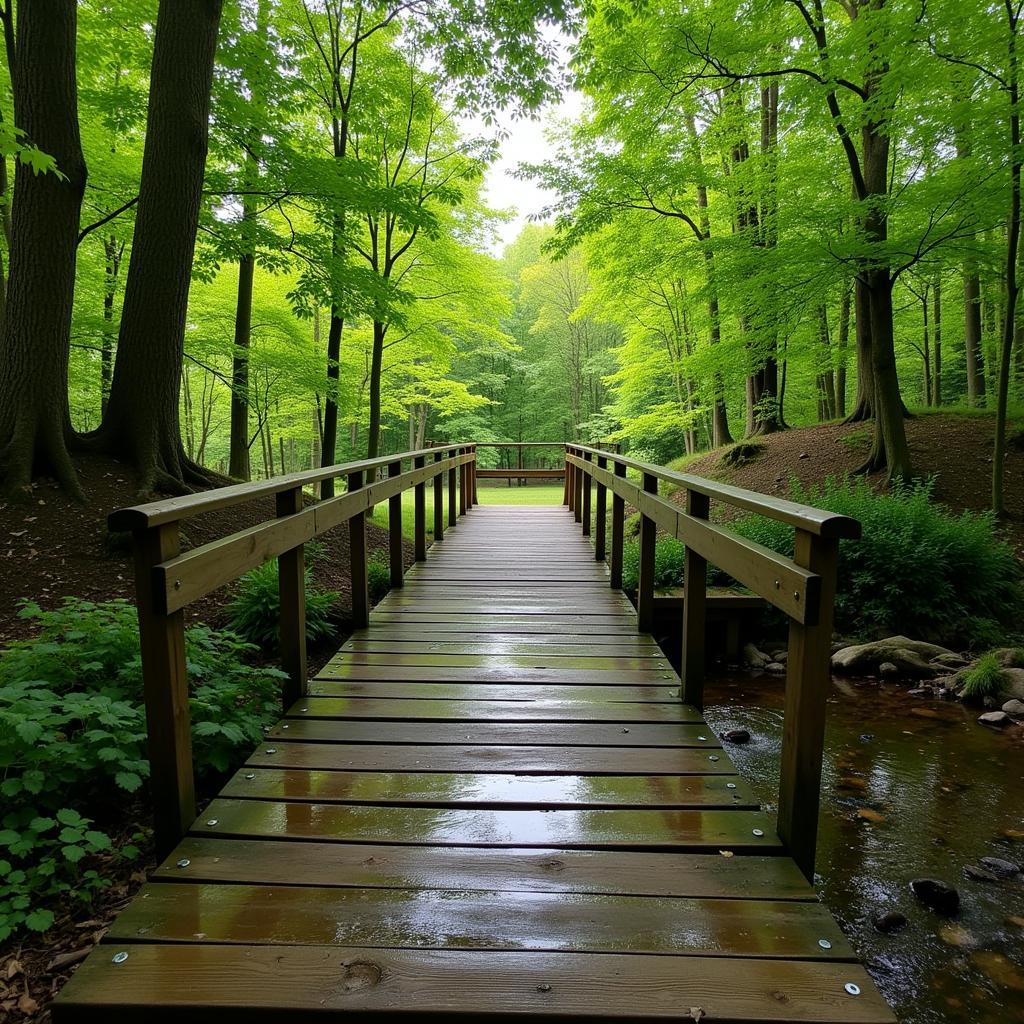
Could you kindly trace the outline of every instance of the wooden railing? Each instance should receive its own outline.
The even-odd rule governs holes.
[[[705,673],[706,570],[709,562],[785,613],[789,621],[789,634],[777,833],[807,877],[813,879],[825,720],[840,539],[860,537],[860,524],[851,518],[645,463],[597,448],[567,444],[565,501],[586,534],[594,533],[595,557],[609,562],[611,587],[622,588],[625,503],[640,512],[638,585],[636,597],[638,628],[649,632],[653,621],[655,545],[658,530],[683,542],[685,551],[682,629],[681,700],[701,708]],[[710,520],[711,500],[787,524],[795,529],[794,558],[789,559]],[[658,495],[661,483],[685,492],[684,506]],[[612,492],[610,552],[606,554],[607,494]],[[631,470],[638,476],[638,483],[627,475]]]
[[[426,484],[433,482],[433,539],[443,539],[445,476],[447,481],[449,528],[476,502],[476,451],[472,443],[435,447],[237,485],[117,510],[107,518],[110,530],[132,532],[157,853],[161,857],[170,851],[191,825],[196,815],[183,609],[196,600],[276,557],[279,571],[281,661],[288,678],[282,693],[285,710],[307,689],[304,543],[347,521],[349,528],[353,626],[366,627],[370,608],[367,569],[366,514],[387,500],[391,586],[403,584],[402,492],[414,489],[414,548],[417,561],[426,558]],[[182,553],[179,523],[201,514],[270,497],[276,500],[276,518]],[[307,505],[302,489],[327,479],[346,479],[346,493]]]

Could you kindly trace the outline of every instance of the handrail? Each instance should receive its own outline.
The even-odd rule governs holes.
[[[113,531],[126,531],[158,525],[165,522],[175,521],[257,499],[358,472],[364,473],[387,467],[390,463],[457,449],[467,445],[447,445],[407,452],[274,477],[261,481],[241,483],[115,510],[108,517],[108,527]]]
[[[387,501],[391,586],[402,587],[405,562],[401,494],[414,489],[414,546],[416,561],[426,558],[425,485],[433,481],[435,542],[444,540],[443,502],[447,475],[448,527],[476,503],[476,447],[468,442],[405,452],[298,473],[117,510],[107,518],[110,529],[133,531],[135,575],[157,853],[163,857],[190,828],[196,813],[183,610],[190,603],[276,557],[278,561],[280,654],[287,678],[281,689],[285,710],[307,693],[304,543],[342,523],[348,523],[353,624],[358,628],[368,624],[369,608],[366,513]],[[181,553],[180,522],[193,516],[271,496],[276,498],[276,517]],[[303,491],[305,484],[346,476],[348,490],[337,496],[310,503]],[[403,463],[412,461],[412,468],[403,472]],[[376,480],[378,470],[387,474]]]
[[[636,599],[638,629],[649,633],[653,625],[656,540],[658,530],[682,541],[685,547],[681,674],[682,701],[700,707],[703,701],[708,563],[714,564],[784,612],[790,620],[777,829],[781,839],[807,878],[813,879],[834,609],[840,538],[859,538],[861,527],[855,519],[672,470],[588,446],[567,444],[565,502],[586,536],[595,524],[595,559],[606,560],[607,494],[612,493],[610,584],[614,589],[622,586],[625,508],[627,501],[640,512],[639,571]],[[795,527],[794,557],[785,557],[710,520],[710,501],[714,499]],[[662,481],[685,489],[685,508],[657,494]],[[626,477],[630,468],[642,474],[639,483]],[[596,512],[591,498],[596,484]]]
[[[617,463],[675,485],[688,491],[693,491],[714,499],[823,536],[855,539],[860,536],[860,525],[858,521],[846,516],[701,477],[683,473],[588,446],[573,445],[567,446],[592,455],[606,455]]]

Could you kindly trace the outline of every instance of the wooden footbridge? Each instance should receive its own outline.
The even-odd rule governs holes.
[[[811,885],[838,540],[859,528],[849,519],[636,462],[602,449],[564,445],[565,507],[479,506],[474,445],[440,447],[120,510],[110,525],[134,531],[159,868],[60,994],[53,1013],[56,1022],[357,1021],[406,1019],[817,1022],[873,1024],[894,1018]],[[197,818],[193,790],[182,608],[275,555],[280,560],[281,652],[288,678],[281,721]],[[778,815],[764,812],[702,716],[706,561],[712,561],[786,613],[791,623]],[[355,633],[321,672],[306,681],[302,543],[345,522],[350,532]],[[652,639],[654,539],[658,529],[687,543],[681,682]],[[204,511],[274,495],[277,518],[214,543],[180,552],[179,522]],[[795,557],[789,560],[740,538],[708,518],[712,499],[786,522],[796,531]],[[388,502],[393,590],[370,615],[366,584],[366,515]],[[620,590],[626,503],[640,512],[640,579],[636,609]],[[417,564],[403,575],[401,493],[413,487]],[[347,492],[312,504],[302,489],[329,476],[347,477]],[[433,546],[426,546],[426,489],[433,489]],[[659,486],[685,489],[685,508],[658,495]]]

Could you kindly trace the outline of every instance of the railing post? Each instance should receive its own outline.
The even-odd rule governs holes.
[[[577,470],[575,464],[570,464],[567,460],[566,471],[566,504],[570,512],[575,512],[575,498],[576,494],[575,479]],[[567,456],[575,457],[577,453],[575,449],[567,446],[566,450]]]
[[[818,616],[809,618],[809,624],[790,622],[781,762],[778,825],[779,837],[808,880],[813,880],[816,846],[827,695],[830,687],[830,661],[839,540],[796,529],[794,561],[822,577]]]
[[[589,468],[583,470],[583,489],[582,516],[582,531],[584,536],[589,536],[591,532],[592,477]],[[583,457],[586,462],[593,462],[591,453],[586,452]]]
[[[392,588],[402,588],[404,581],[404,561],[402,519],[402,494],[398,493],[389,497],[388,504],[390,582]],[[400,460],[388,464],[387,471],[388,478],[393,478],[399,476],[402,470],[402,464]]]
[[[452,463],[448,471],[448,527],[455,527],[457,520],[457,469],[455,462],[458,452],[450,450],[448,456]]]
[[[350,545],[350,566],[352,605],[352,622],[355,629],[365,628],[369,621],[369,602],[367,568],[365,514],[360,511],[349,520]],[[349,494],[363,487],[364,476],[363,471],[355,471],[347,475],[347,487]]]
[[[581,467],[575,465],[574,470],[574,491],[573,508],[575,521],[582,524],[583,518],[583,503],[584,473]],[[582,453],[577,451],[577,457],[581,457]]]
[[[462,462],[459,467],[459,515],[464,516],[467,510],[467,481],[468,477],[467,464]],[[458,448],[458,453],[460,458],[466,454],[468,450],[465,446]]]
[[[681,696],[685,703],[702,709],[705,668],[705,642],[707,561],[687,546],[684,558],[684,591],[681,668],[682,684]],[[710,501],[707,496],[689,489],[686,494],[686,512],[697,519],[709,519]]]
[[[306,604],[304,546],[299,545],[281,554],[278,559],[279,591],[279,642],[282,668],[289,678],[281,690],[285,712],[307,692],[306,628]],[[302,486],[276,494],[276,510],[278,518],[298,513],[303,509]]]
[[[648,633],[653,628],[655,547],[656,543],[656,522],[641,512],[641,518],[639,542],[639,567],[637,597],[637,624],[639,632]],[[646,493],[657,494],[658,478],[651,474],[643,473],[643,489]]]
[[[606,526],[607,504],[606,498],[607,490],[605,484],[599,481],[596,486],[595,559],[602,562],[605,558],[606,538]],[[597,461],[598,469],[607,470],[607,459],[603,456],[598,456]]]
[[[425,503],[425,483],[421,481],[414,485],[414,537],[415,557],[416,561],[424,561],[426,557],[426,526]],[[413,461],[414,469],[422,469],[425,465],[425,456],[416,456]]]
[[[565,446],[565,453],[564,471],[563,482],[563,499],[562,504],[571,509],[571,495],[570,484],[572,468],[568,461],[568,457],[570,453],[568,446]]]
[[[470,501],[471,507],[478,505],[477,480],[477,450],[475,444],[471,450],[473,458],[470,464]]]
[[[623,562],[625,503],[624,498],[617,493],[613,493],[612,502],[612,529],[610,571],[610,587],[617,590],[622,588],[623,570]],[[615,461],[614,475],[620,477],[626,477],[626,469],[625,464]]]
[[[444,483],[443,470],[440,466],[436,466],[436,472],[433,478],[433,530],[435,542],[443,540],[444,528],[443,487]],[[435,463],[441,463],[444,453],[437,451],[434,457]]]
[[[151,768],[151,790],[154,809],[155,841],[157,858],[165,857],[192,826],[196,813],[183,610],[166,614],[163,595],[154,584],[153,567],[180,554],[179,523],[171,522],[135,531],[134,538],[135,575],[148,740],[148,755]]]

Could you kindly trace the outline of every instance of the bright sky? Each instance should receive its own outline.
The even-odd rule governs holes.
[[[560,103],[546,106],[536,119],[515,119],[503,116],[499,119],[499,127],[509,134],[502,144],[499,158],[489,169],[485,177],[484,200],[491,208],[513,211],[513,218],[499,226],[499,239],[493,248],[495,255],[500,255],[505,246],[514,240],[532,215],[538,214],[554,197],[553,193],[538,186],[535,182],[516,179],[513,172],[522,163],[538,163],[555,156],[555,148],[545,136],[555,122],[566,119],[574,120],[580,115],[583,105],[583,95],[574,91],[568,91]]]

